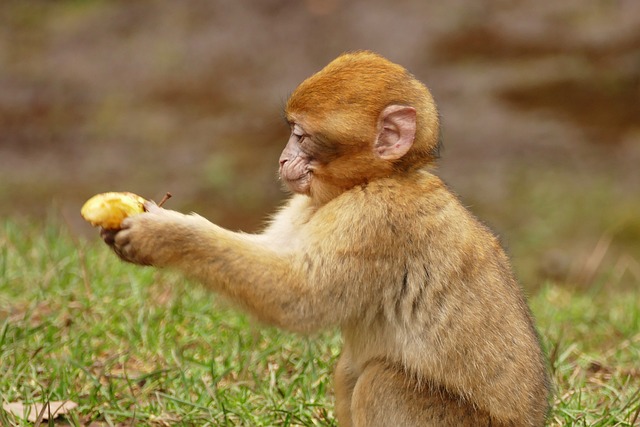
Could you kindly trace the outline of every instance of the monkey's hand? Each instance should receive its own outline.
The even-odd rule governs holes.
[[[212,227],[211,223],[202,217],[194,214],[187,215],[174,211],[161,208],[151,201],[147,201],[144,206],[146,212],[125,219],[118,230],[101,229],[100,235],[122,260],[136,264],[162,267],[170,265],[173,259],[182,252],[180,248],[185,249],[190,245],[189,239],[194,239],[201,234],[201,230]]]

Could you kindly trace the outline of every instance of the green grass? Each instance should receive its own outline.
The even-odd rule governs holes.
[[[80,405],[68,420],[73,426],[99,422],[108,425],[332,425],[332,398],[329,386],[331,369],[340,349],[338,336],[328,334],[309,339],[281,333],[271,328],[260,328],[237,312],[215,303],[213,296],[196,286],[189,286],[173,276],[121,263],[102,245],[75,242],[58,227],[25,229],[14,223],[6,223],[0,231],[0,394],[3,402],[40,402],[69,399]],[[5,413],[0,415],[0,425],[19,424],[19,420]]]
[[[640,293],[625,291],[618,293],[606,290],[582,292],[572,291],[559,286],[548,285],[531,299],[532,308],[537,318],[540,331],[549,354],[555,385],[554,405],[549,424],[556,426],[640,426]]]
[[[80,405],[65,418],[69,425],[244,425],[253,426],[334,425],[331,373],[340,348],[340,338],[331,331],[308,339],[260,326],[215,300],[215,296],[170,274],[120,263],[97,239],[90,242],[74,240],[60,225],[32,226],[9,221],[0,225],[0,399],[2,403],[15,402],[31,403],[70,399]],[[551,359],[556,390],[550,425],[601,426],[640,426],[640,293],[626,287],[618,289],[603,274],[601,288],[578,290],[547,282],[530,300]],[[0,410],[0,425],[29,425],[24,421]]]

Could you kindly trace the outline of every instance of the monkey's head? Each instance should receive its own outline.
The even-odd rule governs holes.
[[[408,172],[434,162],[438,156],[439,134],[439,120],[435,104],[429,90],[404,68],[370,52],[357,52],[342,55],[299,85],[288,99],[285,114],[291,128],[291,135],[280,159],[280,176],[293,192],[308,195],[321,202],[326,202],[347,189],[379,178]]]

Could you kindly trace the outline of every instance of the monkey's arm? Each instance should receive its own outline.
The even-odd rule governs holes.
[[[261,321],[294,331],[309,332],[324,327],[339,324],[352,314],[356,305],[350,296],[355,290],[349,288],[356,280],[349,271],[343,271],[349,262],[336,260],[330,248],[319,246],[312,241],[288,248],[283,246],[287,239],[295,240],[297,236],[282,236],[284,229],[273,235],[250,235],[232,232],[217,226],[197,215],[185,215],[151,206],[149,212],[129,218],[123,224],[123,229],[115,235],[113,245],[115,251],[125,260],[139,264],[173,268],[179,270],[244,307]]]

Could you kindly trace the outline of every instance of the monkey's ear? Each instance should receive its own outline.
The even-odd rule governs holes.
[[[385,160],[397,160],[406,154],[413,144],[416,131],[416,110],[412,107],[397,105],[389,105],[380,114],[378,121],[378,133],[376,142],[374,148],[379,157]]]

